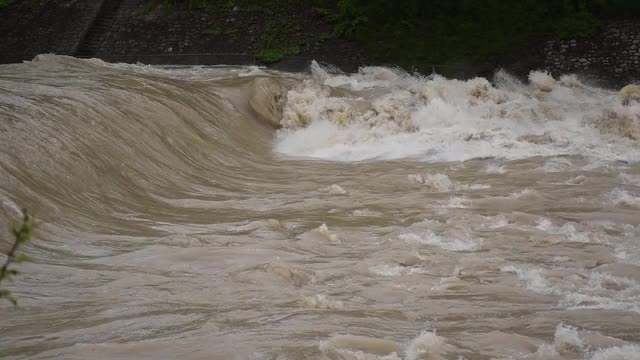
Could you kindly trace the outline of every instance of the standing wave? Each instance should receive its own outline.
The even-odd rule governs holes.
[[[271,140],[274,126],[266,113],[259,113],[260,90],[264,85],[264,76],[253,76],[250,69],[227,68],[219,69],[163,69],[134,65],[110,64],[97,60],[81,60],[63,56],[41,55],[29,63],[0,66],[0,179],[1,227],[18,212],[18,204],[32,204],[41,220],[62,224],[62,234],[69,229],[120,229],[132,235],[144,232],[145,227],[124,219],[137,219],[143,224],[142,217],[165,216],[165,221],[181,214],[164,210],[168,202],[179,207],[172,199],[224,197],[228,194],[245,191],[248,181],[259,181],[261,172],[272,172]],[[292,81],[284,78],[274,82],[270,89],[282,82]]]

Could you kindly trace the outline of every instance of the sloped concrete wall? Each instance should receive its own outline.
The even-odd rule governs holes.
[[[104,0],[34,0],[30,1],[20,1],[0,10],[0,48],[0,62],[19,62],[23,60],[30,60],[38,54],[47,53],[52,53],[64,55],[73,55],[76,51],[94,20]]]

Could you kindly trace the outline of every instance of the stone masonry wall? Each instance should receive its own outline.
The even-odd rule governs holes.
[[[82,41],[87,31],[101,7],[103,0],[26,0],[17,2],[0,10],[0,48],[0,63],[17,62],[24,60],[30,60],[38,54],[51,53],[66,55],[73,55]]]
[[[168,54],[218,52],[242,52],[242,47],[225,41],[219,37],[207,36],[207,31],[212,20],[210,14],[204,11],[190,11],[179,9],[168,12],[159,10],[153,11],[148,11],[148,1],[142,0],[128,0],[122,2],[110,33],[106,37],[97,54],[113,55]]]
[[[270,18],[256,12],[244,11],[235,7],[218,11],[191,10],[183,4],[169,11],[159,9],[149,10],[149,0],[124,0],[111,30],[95,55],[113,61],[135,61],[165,64],[172,61],[176,64],[256,64],[255,52]],[[314,45],[302,46],[300,56],[288,58],[271,66],[285,70],[298,71],[306,70],[311,59],[336,65],[346,71],[355,71],[361,65],[365,64],[363,50],[355,42],[343,39],[328,39]],[[331,25],[324,22],[318,14],[296,14],[304,24],[304,31],[307,37],[316,37],[333,29]],[[195,57],[188,54],[218,54]]]
[[[640,21],[617,21],[605,24],[600,32],[591,37],[570,39],[560,39],[547,42],[544,48],[544,60],[545,68],[555,75],[569,73],[573,73],[590,75],[600,80],[606,84],[617,85],[632,83],[640,79]]]

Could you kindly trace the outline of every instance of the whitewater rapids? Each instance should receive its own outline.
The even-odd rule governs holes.
[[[17,281],[6,285],[19,300],[20,307],[0,303],[0,357],[8,359],[469,359],[640,360],[640,87],[632,85],[620,91],[598,88],[568,74],[556,79],[543,72],[532,72],[526,84],[499,70],[492,79],[451,80],[435,75],[421,77],[390,68],[367,67],[354,74],[342,74],[312,63],[310,74],[283,73],[255,67],[151,67],[42,55],[24,64],[0,65],[0,250],[5,254],[10,245],[9,228],[24,205],[35,212],[39,225],[34,239],[22,250],[34,260],[20,265]]]

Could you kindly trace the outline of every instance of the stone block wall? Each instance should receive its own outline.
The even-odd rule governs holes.
[[[0,48],[0,63],[13,62],[19,62],[23,60],[30,60],[38,54],[47,53],[52,53],[64,55],[73,55],[84,38],[86,33],[96,16],[104,0],[30,0],[28,1],[20,1],[0,10]]]
[[[608,84],[617,85],[636,82],[640,79],[640,21],[632,21],[631,20],[610,22],[604,25],[601,31],[592,36],[583,38],[549,40],[544,47],[544,60],[545,68],[556,74],[573,73],[590,75]]]
[[[106,37],[101,47],[98,51],[98,55],[145,55],[217,52],[242,52],[243,46],[236,44],[232,44],[219,37],[207,36],[212,20],[210,14],[204,11],[190,11],[180,8],[169,11],[156,10],[150,12],[148,0],[128,0],[122,2],[110,33]]]

